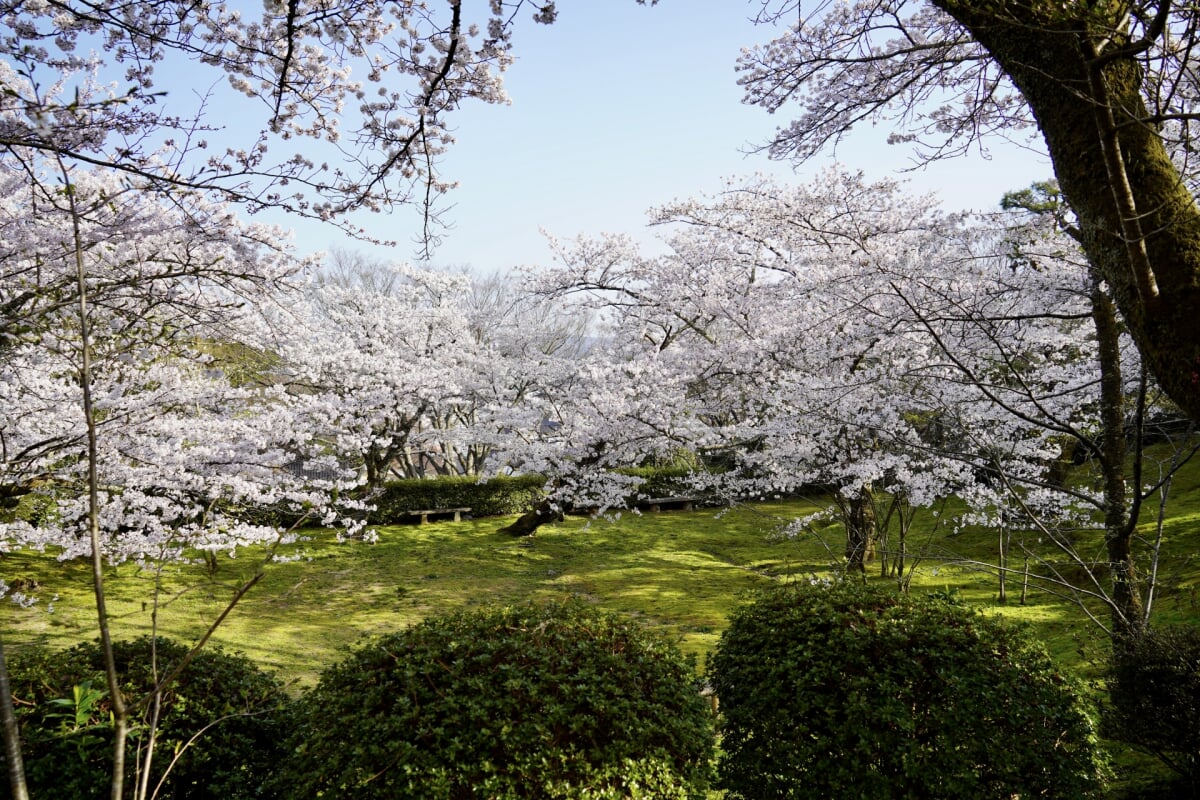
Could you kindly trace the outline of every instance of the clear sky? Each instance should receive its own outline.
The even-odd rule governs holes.
[[[759,0],[661,0],[657,6],[640,6],[632,0],[561,0],[556,24],[542,27],[523,19],[514,36],[516,63],[505,75],[511,106],[468,105],[455,116],[458,142],[444,159],[443,176],[460,182],[445,218],[453,224],[431,263],[490,271],[549,262],[550,253],[539,227],[563,238],[583,233],[624,232],[650,240],[654,234],[645,231],[645,209],[669,200],[717,190],[725,177],[765,171],[796,182],[830,164],[832,159],[804,165],[800,171],[745,152],[788,120],[742,104],[734,66],[741,48],[769,40],[778,30],[750,23]],[[949,208],[994,208],[1003,192],[1052,176],[1048,160],[998,142],[989,159],[970,157],[901,175],[912,163],[909,149],[886,144],[887,129],[865,129],[837,153],[839,161],[874,178],[897,177],[910,180],[914,192],[936,190]],[[303,252],[333,248],[358,250],[390,260],[411,260],[419,225],[415,211],[402,209],[385,216],[372,215],[355,220],[379,237],[400,242],[391,252],[348,240],[338,231],[305,222],[298,226],[296,245]]]

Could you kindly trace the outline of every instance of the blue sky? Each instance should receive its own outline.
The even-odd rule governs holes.
[[[551,255],[539,227],[565,238],[582,233],[625,232],[650,240],[644,224],[647,207],[719,188],[724,177],[763,171],[797,182],[832,163],[832,158],[807,164],[799,171],[744,151],[765,139],[787,118],[743,105],[733,66],[741,48],[771,39],[775,30],[750,23],[758,0],[662,0],[656,7],[642,6],[631,0],[564,0],[554,26],[521,24],[514,36],[517,62],[505,76],[511,106],[465,106],[455,118],[457,143],[444,159],[443,175],[460,182],[445,218],[453,224],[432,263],[443,266],[470,266],[481,271],[505,270],[515,265],[547,263]],[[990,159],[971,157],[900,175],[911,163],[908,149],[886,144],[887,129],[865,129],[839,150],[837,160],[874,178],[908,178],[915,192],[936,190],[950,208],[993,208],[1003,192],[1052,176],[1048,161],[1012,146],[996,143]],[[388,260],[410,260],[419,223],[413,210],[400,209],[386,216],[373,215],[356,220],[378,236],[399,241],[399,248],[387,251],[345,239],[340,232],[304,222],[296,236],[301,252],[334,248],[362,251]]]

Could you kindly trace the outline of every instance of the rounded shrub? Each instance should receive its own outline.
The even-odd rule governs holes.
[[[431,618],[404,631],[369,641],[323,673],[317,686],[298,701],[289,755],[275,775],[278,795],[291,798],[422,799],[675,798],[703,797],[710,777],[713,740],[711,713],[698,693],[695,673],[673,645],[618,617],[571,603],[465,612]]]
[[[1130,743],[1157,756],[1180,775],[1181,783],[1191,787],[1192,796],[1200,796],[1200,628],[1175,626],[1153,629],[1141,635],[1118,641],[1114,649],[1113,668],[1109,686],[1110,702],[1103,719],[1104,734],[1112,738]]]
[[[889,589],[848,583],[781,586],[736,611],[709,661],[709,679],[719,699],[722,716],[722,755],[718,766],[719,782],[731,798],[939,798],[1086,797],[1099,788],[1100,756],[1091,724],[1068,680],[1021,630],[1001,624],[950,600],[910,597]]]
[[[162,694],[149,786],[152,791],[165,773],[167,778],[157,796],[169,800],[200,799],[242,800],[261,797],[264,780],[281,755],[282,721],[278,712],[289,701],[278,680],[246,658],[212,648],[200,651]],[[23,756],[30,796],[101,800],[110,796],[113,733],[111,710],[100,645],[89,643],[58,651],[37,648],[14,652],[9,657],[9,673],[23,744]],[[155,683],[150,636],[127,642],[113,642],[123,692],[130,702],[150,693]],[[126,785],[127,796],[133,797],[138,751],[147,741],[151,704],[131,709]],[[160,637],[153,648],[158,677],[165,676],[184,658],[189,648]],[[9,798],[8,781],[2,781],[0,797]]]

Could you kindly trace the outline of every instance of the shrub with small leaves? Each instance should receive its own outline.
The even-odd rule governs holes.
[[[1068,680],[1024,633],[945,598],[916,598],[889,589],[846,583],[779,586],[736,612],[709,662],[709,679],[719,697],[723,721],[719,783],[731,798],[935,798],[1088,797],[1100,787],[1100,756],[1091,724]]]
[[[468,798],[503,800],[634,798],[701,798],[710,777],[713,737],[710,711],[698,693],[695,673],[675,647],[627,620],[574,603],[467,612],[431,618],[402,632],[372,640],[323,673],[318,685],[299,701],[289,755],[275,775],[280,797],[433,800]]]
[[[282,724],[281,711],[288,701],[279,681],[243,656],[212,649],[202,650],[163,691],[149,786],[152,791],[164,774],[168,775],[158,796],[167,800],[248,800],[261,797],[264,780],[281,753]],[[10,653],[10,682],[18,714],[27,780],[32,798],[108,799],[110,793],[113,734],[110,703],[100,645],[91,642],[60,651],[37,648]],[[189,648],[166,639],[145,637],[131,642],[114,642],[114,653],[127,701],[136,702],[185,657]],[[127,796],[134,797],[133,770],[141,760],[138,750],[146,744],[151,703],[133,709],[128,754]],[[10,797],[8,781],[2,781],[0,798]]]
[[[1114,649],[1113,670],[1109,685],[1111,702],[1104,715],[1104,731],[1107,736],[1133,744],[1157,756],[1180,775],[1183,782],[1192,786],[1193,796],[1200,796],[1200,629],[1189,627],[1163,627],[1118,642]]]

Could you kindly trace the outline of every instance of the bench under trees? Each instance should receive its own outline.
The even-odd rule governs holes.
[[[638,505],[643,505],[649,512],[657,512],[667,509],[675,509],[689,511],[694,508],[695,498],[687,496],[666,496],[668,497],[648,498],[640,501]]]
[[[450,507],[448,508],[441,508],[410,510],[403,513],[407,516],[420,518],[418,524],[426,524],[430,517],[441,517],[452,516],[454,522],[458,522],[462,520],[462,515],[471,512],[472,507]]]

